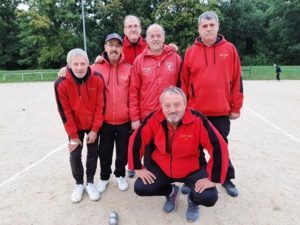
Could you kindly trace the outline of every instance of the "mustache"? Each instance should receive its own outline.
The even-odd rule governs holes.
[[[206,34],[204,35],[210,34],[214,34],[214,32],[212,31],[208,31],[204,33]]]
[[[114,50],[110,52],[111,54],[116,53],[114,54],[118,54],[118,52]]]

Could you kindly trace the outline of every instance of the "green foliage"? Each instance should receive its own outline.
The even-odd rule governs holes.
[[[82,1],[84,3],[87,52],[92,62],[98,54],[102,53],[106,35],[113,32],[123,35],[123,20],[126,15],[135,15],[140,18],[142,27],[142,35],[145,36],[145,32],[148,26],[153,23],[161,24],[166,32],[166,43],[177,43],[182,56],[188,47],[192,45],[198,36],[197,21],[200,14],[205,11],[215,11],[220,17],[220,32],[225,38],[236,46],[243,64],[259,65],[268,64],[275,62],[286,65],[293,65],[300,64],[300,36],[297,31],[299,26],[300,4],[298,0],[283,1],[279,0],[208,0],[145,0],[141,1],[131,0],[16,0],[2,0],[0,7],[0,68],[8,69],[23,68],[58,68],[64,66],[67,52],[74,48],[84,48],[84,43],[82,9]],[[17,7],[20,2],[28,4],[29,9],[21,12]]]
[[[29,68],[53,68],[60,67],[65,64],[65,59],[67,52],[71,49],[79,46],[79,40],[78,36],[82,37],[82,34],[76,35],[76,31],[78,30],[77,26],[70,26],[68,30],[64,29],[66,24],[70,23],[71,18],[75,23],[80,21],[80,14],[76,17],[70,13],[69,9],[74,9],[74,6],[79,5],[76,2],[68,0],[62,1],[58,4],[55,0],[39,1],[41,0],[33,0],[29,2],[29,10],[18,13],[18,17],[21,21],[20,26],[21,32],[19,36],[21,39],[22,48],[20,50],[20,54],[22,58],[17,62],[21,65],[25,65]]]
[[[258,55],[252,56],[246,55],[241,61],[242,65],[249,66],[259,65],[263,65],[272,64],[264,54],[260,54],[262,55]]]
[[[2,0],[0,6],[0,68],[12,69],[17,68],[16,62],[18,59],[18,54],[19,46],[18,42],[19,40],[17,36],[19,32],[19,30],[16,17],[17,7],[20,1]]]

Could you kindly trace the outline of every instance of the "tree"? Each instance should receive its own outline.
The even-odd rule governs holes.
[[[300,2],[296,0],[283,1],[281,0],[276,0],[273,4],[272,9],[273,9],[270,13],[270,25],[268,30],[270,34],[269,45],[269,49],[272,59],[274,63],[290,65],[295,65],[300,64],[300,57],[299,59],[300,51],[300,36],[297,31],[300,25],[299,17],[300,13]]]
[[[79,47],[83,46],[82,37],[82,33],[79,29],[81,12],[80,1],[64,0],[58,3],[54,0],[33,0],[26,3],[29,5],[29,10],[21,12],[18,15],[20,21],[20,25],[21,32],[19,36],[21,39],[22,48],[20,50],[20,54],[23,58],[17,62],[21,65],[25,65],[29,68],[58,68],[65,64],[66,56],[67,52],[73,48]]]
[[[18,68],[17,61],[19,57],[19,43],[18,45],[19,38],[17,37],[19,30],[16,15],[18,3],[19,5],[20,1],[16,0],[17,1],[8,0],[2,0],[0,7],[0,69],[14,69]]]
[[[198,29],[198,17],[205,11],[214,11],[219,15],[219,11],[215,1],[208,1],[208,3],[204,3],[200,4],[198,0],[171,0],[169,1],[165,1],[159,5],[157,9],[153,12],[153,16],[155,19],[155,21],[163,26],[166,32],[166,43],[172,42],[178,45],[181,53],[184,53],[186,49],[194,43],[195,39],[199,36]]]
[[[253,2],[244,0],[232,0],[230,1],[221,1],[220,5],[220,9],[223,15],[221,19],[220,26],[220,33],[224,35],[226,39],[234,44],[238,51],[242,61],[245,56],[257,57],[257,56],[262,54],[262,61],[265,60],[264,54],[263,53],[267,52],[267,48],[265,46],[265,42],[267,39],[267,31],[265,28],[266,15],[262,11],[258,10]],[[259,65],[259,61],[261,60],[256,60]],[[253,60],[252,64],[255,62]]]

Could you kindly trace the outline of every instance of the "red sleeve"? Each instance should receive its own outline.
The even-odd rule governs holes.
[[[105,92],[103,79],[99,77],[98,82],[98,86],[96,107],[93,124],[91,130],[97,133],[98,133],[99,130],[103,123],[104,117],[104,110],[103,112],[104,106],[104,102]]]
[[[75,139],[78,138],[77,131],[77,127],[75,122],[74,119],[71,106],[68,97],[68,93],[67,89],[68,89],[67,85],[67,81],[62,78],[58,78],[55,82],[55,90],[56,100],[58,108],[58,111],[62,120],[65,129],[67,133],[70,137],[71,139]]]
[[[184,57],[183,62],[182,60],[182,65],[180,75],[180,87],[183,91],[188,99],[189,99],[188,90],[189,84],[189,80],[190,72],[189,68],[187,64],[187,60],[186,56],[188,55],[189,51],[187,50]]]
[[[239,56],[235,47],[233,46],[232,45],[235,58],[234,59],[234,71],[232,83],[232,87],[231,92],[232,92],[231,101],[231,112],[237,113],[240,114],[240,109],[242,108],[244,96],[243,97],[243,92],[242,73],[241,66]]]
[[[201,144],[208,152],[210,156],[209,160],[207,165],[208,179],[216,183],[224,183],[227,173],[229,161],[228,145],[227,144],[223,138],[214,126],[207,120],[206,119],[207,123],[204,126],[202,130],[200,140],[201,138]]]
[[[149,123],[149,119],[148,121],[144,121],[133,133],[130,138],[128,148],[128,168],[129,170],[140,169],[144,168],[144,166],[141,162],[145,152],[146,145],[149,144],[153,137],[153,135],[152,137],[153,132],[151,132],[151,127]]]
[[[130,118],[133,122],[141,119],[140,116],[140,99],[141,81],[141,77],[139,65],[139,61],[137,57],[131,69],[130,79],[129,96],[129,101],[130,105],[129,106],[130,114]]]

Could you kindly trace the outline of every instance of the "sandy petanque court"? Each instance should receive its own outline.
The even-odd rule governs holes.
[[[69,164],[67,144],[67,138],[60,118],[57,112],[52,82],[39,82],[35,83],[0,83],[0,171],[0,224],[4,225],[51,224],[66,224],[79,225],[92,224],[107,225],[110,212],[117,211],[119,215],[119,225],[143,225],[188,224],[185,219],[187,200],[185,195],[179,195],[177,212],[167,215],[162,210],[165,199],[161,197],[138,197],[133,191],[134,179],[126,178],[129,182],[129,189],[124,192],[119,191],[114,176],[111,176],[107,190],[101,195],[101,199],[97,202],[90,201],[86,193],[82,201],[78,204],[72,204],[70,197],[74,187],[74,183]],[[291,225],[300,224],[300,174],[300,81],[277,81],[244,81],[245,100],[241,118],[232,122],[230,138],[230,155],[236,170],[236,177],[234,181],[239,191],[239,195],[236,199],[227,195],[224,189],[218,184],[219,200],[215,206],[211,208],[200,207],[200,219],[194,224],[213,225]],[[99,164],[95,180],[96,185],[99,180]]]

